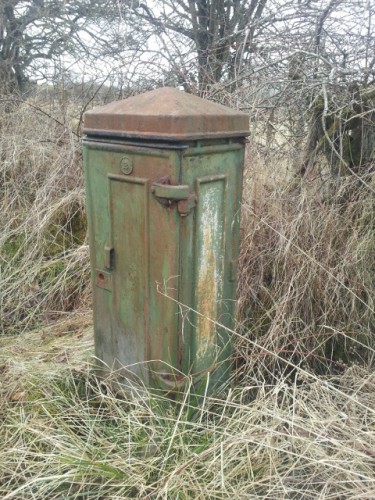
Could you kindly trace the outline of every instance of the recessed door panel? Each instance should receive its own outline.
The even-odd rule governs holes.
[[[193,186],[197,197],[197,204],[192,214],[183,221],[181,235],[181,280],[180,299],[182,313],[180,327],[183,355],[183,370],[192,374],[195,381],[208,381],[212,385],[225,380],[231,366],[231,336],[230,329],[234,329],[234,316],[236,283],[235,274],[239,240],[239,216],[242,181],[243,149],[241,145],[229,144],[216,153],[210,148],[193,149],[186,152],[182,170],[182,182]]]
[[[180,218],[175,207],[163,207],[151,192],[152,183],[168,177],[172,183],[177,183],[180,161],[176,152],[164,152],[111,145],[92,144],[85,152],[86,185],[89,213],[91,260],[93,269],[93,288],[94,322],[96,354],[108,369],[119,369],[127,377],[131,376],[140,377],[143,383],[163,386],[163,379],[169,384],[175,370],[179,368],[178,307],[177,303],[179,282],[179,230]]]
[[[194,362],[192,370],[196,373],[214,364],[217,358],[219,346],[217,339],[218,329],[215,322],[220,319],[222,306],[223,294],[225,245],[226,207],[226,191],[227,179],[225,175],[198,178],[196,181],[198,200],[196,211],[194,246],[195,263],[194,288],[194,306],[197,311],[195,318],[195,334],[193,338]]]
[[[148,315],[145,310],[149,301],[149,217],[148,196],[149,184],[147,179],[110,174],[108,177],[110,186],[109,191],[110,225],[110,245],[113,249],[113,282],[112,286],[113,308],[114,354],[120,364],[128,366],[134,374],[141,375],[143,368],[142,364],[147,358],[147,327]]]

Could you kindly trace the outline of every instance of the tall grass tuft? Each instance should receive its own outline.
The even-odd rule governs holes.
[[[80,142],[72,127],[67,110],[53,102],[34,100],[23,102],[14,102],[7,100],[0,100],[0,207],[1,213],[0,240],[0,303],[1,333],[19,332],[36,325],[54,320],[62,313],[73,309],[84,300],[87,290],[89,272],[85,209]]]
[[[263,164],[259,158],[250,163],[246,194],[243,206],[243,233],[240,260],[238,303],[238,318],[243,332],[272,353],[239,345],[238,356],[244,364],[260,363],[273,371],[275,367],[273,353],[282,358],[293,365],[312,367],[318,373],[325,373],[333,369],[341,370],[355,363],[365,366],[373,366],[375,342],[375,303],[374,299],[375,245],[374,174],[367,175],[365,184],[352,176],[335,180],[325,178],[324,184],[320,176],[313,173],[303,180],[293,177],[277,178],[277,164]],[[278,369],[287,369],[287,365],[282,362]]]
[[[189,387],[179,403],[173,403],[159,396],[138,390],[121,398],[111,390],[111,385],[84,374],[55,375],[39,379],[33,376],[24,390],[22,400],[14,401],[1,398],[0,410],[3,415],[0,446],[0,494],[3,499],[20,498],[46,499],[159,498],[201,499],[228,498],[372,498],[375,483],[374,462],[375,455],[374,410],[374,375],[363,369],[351,368],[343,376],[311,379],[299,373],[291,385],[282,377],[272,384],[263,379],[253,379],[252,384],[228,390],[219,398],[206,398],[200,406],[192,406]]]

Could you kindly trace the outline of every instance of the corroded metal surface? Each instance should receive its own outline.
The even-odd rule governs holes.
[[[152,139],[174,141],[208,138],[215,138],[247,136],[249,120],[246,114],[183,92],[173,88],[165,87],[123,100],[114,102],[84,113],[84,133],[89,135],[115,137]]]
[[[234,325],[234,312],[236,285],[233,267],[237,259],[239,242],[239,215],[242,184],[243,148],[237,144],[237,148],[222,148],[217,151],[213,148],[191,148],[184,153],[182,171],[182,182],[194,185],[198,200],[193,217],[187,217],[181,239],[185,241],[181,248],[181,281],[184,285],[180,291],[180,301],[192,308],[185,313],[184,322],[179,324],[182,340],[182,371],[192,373],[197,381],[205,377],[209,371],[212,385],[225,382],[230,368],[231,336],[226,328],[232,329]]]
[[[127,365],[132,373],[146,383],[150,383],[150,374],[143,362],[154,360],[164,360],[171,366],[177,366],[178,338],[178,319],[173,302],[164,298],[157,290],[157,283],[167,283],[173,275],[178,277],[179,215],[175,210],[162,207],[151,193],[152,182],[161,177],[167,176],[177,183],[179,168],[179,155],[169,151],[165,154],[156,150],[141,151],[126,145],[103,149],[95,143],[88,141],[85,145],[86,183],[89,217],[91,261],[95,270],[94,285],[94,322],[96,354],[109,368],[119,369]],[[133,166],[130,174],[123,175],[123,156],[130,159]],[[111,289],[106,285],[109,265],[111,269]],[[173,288],[170,295],[177,300],[177,291]],[[158,363],[152,363],[152,371],[158,371]]]
[[[158,112],[169,112],[164,120],[159,116],[158,128],[149,118],[157,110],[149,92],[141,101],[144,107],[136,114],[133,100],[126,109],[134,109],[129,122],[123,121],[125,105],[112,121],[109,117],[116,114],[118,103],[104,107],[107,111],[90,112],[84,119],[90,133],[84,140],[85,171],[94,291],[94,322],[96,353],[106,370],[115,368],[126,377],[133,377],[151,386],[172,390],[183,386],[188,376],[192,376],[196,384],[209,373],[211,384],[221,384],[230,368],[230,337],[227,328],[233,328],[236,265],[239,241],[239,215],[244,154],[244,119],[235,126],[231,110],[222,113],[223,120],[219,126],[213,119],[217,105],[200,100],[201,117],[197,106],[191,109],[188,118],[186,104],[191,98],[171,89],[160,89],[172,103],[158,104]],[[193,124],[202,128],[199,133],[211,138],[209,143],[187,140],[168,144],[145,140],[144,131],[152,129],[172,142],[182,133],[187,138],[193,129]],[[98,135],[107,119],[111,127],[137,130],[137,141],[121,139],[116,134],[106,140]],[[211,139],[221,127],[221,140]],[[172,110],[177,110],[178,120],[172,121]],[[237,138],[231,140],[228,135],[234,134],[237,126]],[[176,105],[177,96],[181,106]]]

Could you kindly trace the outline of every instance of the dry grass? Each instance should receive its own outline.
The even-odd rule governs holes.
[[[370,189],[354,178],[344,178],[335,184],[327,178],[323,184],[319,171],[302,181],[292,178],[272,179],[273,165],[260,167],[261,159],[254,158],[250,169],[243,212],[243,231],[239,278],[239,318],[245,330],[260,346],[267,347],[272,354],[252,348],[249,353],[247,344],[239,348],[245,361],[250,357],[250,362],[265,358],[266,364],[274,371],[274,353],[290,361],[293,365],[313,367],[314,371],[325,373],[333,368],[340,370],[354,363],[373,367],[375,342],[375,305],[373,292],[375,269],[375,209],[370,175],[366,179]]]
[[[84,297],[89,275],[88,248],[86,237],[85,205],[81,159],[81,146],[70,126],[70,117],[57,104],[33,102],[13,105],[13,110],[9,112],[9,101],[0,102],[0,148],[1,152],[0,175],[0,207],[1,213],[0,240],[0,311],[2,333],[19,332],[36,325],[56,319],[61,313],[73,310]]]
[[[49,360],[48,369],[32,372],[15,386],[11,372],[18,373],[26,361],[21,352],[8,358],[4,372],[13,382],[12,392],[2,393],[0,411],[2,415],[0,466],[0,493],[3,498],[32,498],[36,499],[83,498],[97,499],[106,498],[259,498],[372,498],[375,481],[374,375],[364,368],[352,367],[339,376],[319,377],[299,372],[292,383],[282,376],[273,384],[258,375],[240,386],[225,391],[220,398],[205,398],[197,407],[188,388],[174,404],[160,396],[136,388],[125,397],[116,396],[108,382],[100,382],[90,375],[89,366],[84,364],[84,344],[90,340],[85,335],[80,340],[72,334],[65,339],[69,345],[82,348],[82,359],[70,359],[70,365],[55,358],[55,365]],[[34,347],[33,337],[25,335],[24,340]],[[53,341],[50,352],[57,352]]]
[[[297,499],[373,499],[375,486],[375,380],[373,371],[374,351],[374,202],[372,192],[354,179],[343,179],[335,186],[324,177],[324,169],[311,175],[302,183],[289,175],[278,159],[250,152],[243,211],[238,310],[238,326],[234,332],[236,369],[232,382],[216,397],[200,399],[199,404],[188,386],[176,404],[144,389],[129,388],[125,396],[114,393],[110,380],[98,381],[92,372],[92,338],[88,300],[88,257],[79,141],[72,132],[67,110],[42,108],[65,124],[65,128],[25,103],[1,115],[1,204],[0,251],[1,259],[0,310],[2,331],[14,335],[0,336],[0,498],[60,499],[147,498],[205,499],[244,498]],[[375,182],[369,175],[364,183]]]

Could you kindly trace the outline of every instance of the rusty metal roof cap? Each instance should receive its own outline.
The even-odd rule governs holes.
[[[249,135],[249,119],[247,114],[184,92],[174,88],[164,87],[119,101],[98,107],[84,114],[84,133],[90,135],[111,136],[129,138],[139,138],[174,141],[202,139],[202,138],[241,137]]]

